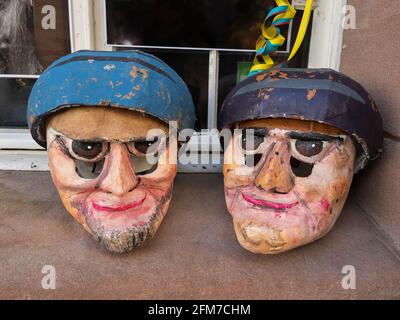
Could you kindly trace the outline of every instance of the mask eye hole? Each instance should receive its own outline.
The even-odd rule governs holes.
[[[96,161],[101,159],[104,155],[107,150],[107,143],[103,142],[91,141],[84,141],[72,140],[70,149],[72,156],[78,159],[90,161]]]
[[[294,175],[298,177],[305,178],[310,176],[314,167],[314,164],[301,161],[293,157],[291,157],[290,162],[291,168]]]
[[[257,150],[264,141],[264,137],[256,135],[249,135],[243,134],[242,137],[241,142],[241,146],[244,151],[253,151]]]
[[[97,162],[90,162],[76,159],[75,161],[76,171],[79,177],[86,179],[94,179],[98,177],[103,169],[105,160],[104,158]]]
[[[148,141],[144,140],[140,140],[132,142],[133,146],[140,154],[144,155],[150,152],[150,153],[154,153],[158,148],[159,143],[159,139],[157,138],[153,139],[155,140]]]
[[[321,153],[324,147],[324,145],[322,141],[307,141],[297,140],[295,143],[295,147],[297,152],[306,157],[312,157],[317,155]]]
[[[246,166],[251,167],[255,167],[260,162],[262,158],[262,154],[255,154],[251,155],[246,155],[245,158],[245,162]]]
[[[158,137],[153,138],[155,139],[137,140],[126,144],[130,153],[131,162],[137,175],[147,175],[152,173],[157,170],[159,157],[163,152],[165,148],[168,143],[168,139],[164,140]]]
[[[137,156],[131,153],[130,157],[132,165],[135,171],[135,174],[139,176],[147,175],[152,173],[157,170],[158,166],[158,160],[155,155],[154,161],[150,161],[144,156]]]

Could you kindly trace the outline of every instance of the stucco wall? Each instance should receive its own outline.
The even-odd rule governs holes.
[[[348,4],[354,6],[356,10],[356,30],[345,30],[341,66],[341,71],[359,81],[368,90],[375,100],[381,112],[386,134],[383,157],[363,172],[355,180],[353,194],[364,211],[371,216],[393,241],[397,248],[400,248],[400,96],[400,2],[388,0],[348,0]]]

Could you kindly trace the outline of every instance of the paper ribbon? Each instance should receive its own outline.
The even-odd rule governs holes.
[[[271,54],[275,52],[285,43],[286,39],[281,33],[280,26],[289,25],[295,16],[296,11],[290,4],[289,0],[275,0],[277,6],[268,13],[262,26],[261,34],[256,43],[256,54],[253,62],[253,66],[250,70],[249,76],[270,69],[276,65],[275,61],[272,59]],[[310,19],[312,8],[313,0],[307,0],[304,12],[297,37],[287,61],[291,60],[295,55],[299,49],[304,39]]]

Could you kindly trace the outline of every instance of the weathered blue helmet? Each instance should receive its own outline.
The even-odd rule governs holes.
[[[235,123],[247,120],[266,118],[283,118],[307,120],[320,122],[338,128],[352,136],[360,151],[360,157],[357,170],[363,168],[369,160],[373,160],[379,156],[382,151],[383,137],[382,119],[372,98],[360,84],[341,73],[328,69],[275,69],[267,72],[256,74],[239,83],[229,94],[224,102],[219,115],[219,128],[225,128],[230,127]]]
[[[196,120],[195,111],[191,95],[186,85],[176,72],[161,60],[154,56],[140,51],[124,51],[112,52],[90,51],[80,51],[66,56],[52,63],[42,74],[33,87],[28,104],[27,117],[32,136],[39,145],[46,147],[45,123],[44,119],[50,114],[65,108],[80,106],[96,106],[113,107],[146,113],[165,122],[176,121],[179,129],[186,128],[193,128]]]

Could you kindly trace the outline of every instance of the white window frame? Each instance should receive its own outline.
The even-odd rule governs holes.
[[[311,38],[308,68],[330,68],[339,71],[343,37],[342,18],[343,7],[347,4],[347,0],[314,0],[314,9],[313,28]],[[68,0],[71,47],[72,52],[79,50],[102,50],[109,51],[113,50],[113,46],[106,44],[106,31],[105,0]],[[48,170],[46,151],[37,144],[31,137],[28,129],[0,129],[0,170],[22,170],[43,171]],[[214,129],[217,123],[218,95],[219,49],[211,49],[209,56],[208,120],[208,130]],[[179,166],[179,172],[221,172],[221,165],[194,165],[192,166]],[[206,132],[202,132],[195,135],[189,143],[195,145],[204,144],[208,145],[209,151],[217,146],[209,145],[211,141],[219,141]],[[38,78],[38,75],[0,75],[0,78]],[[293,0],[293,4],[296,9],[303,9],[306,0]]]

